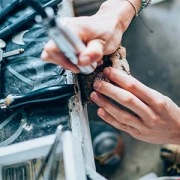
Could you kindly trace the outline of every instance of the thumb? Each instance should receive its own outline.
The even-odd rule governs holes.
[[[82,66],[86,66],[90,65],[94,62],[98,62],[101,61],[103,56],[104,52],[105,41],[98,39],[96,39],[91,41],[87,44],[87,48],[79,55],[79,65]]]

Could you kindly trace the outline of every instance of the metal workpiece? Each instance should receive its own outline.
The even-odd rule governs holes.
[[[13,110],[20,107],[28,105],[30,105],[38,103],[49,102],[57,100],[65,100],[76,94],[77,90],[76,86],[73,84],[67,84],[69,85],[64,84],[66,85],[53,86],[44,88],[31,92],[27,94],[13,95],[12,94],[8,95],[5,99],[0,100],[0,107],[1,109],[5,109],[7,108],[11,110]]]
[[[86,49],[86,47],[82,41],[74,34],[63,24],[62,25],[61,19],[57,18],[54,13],[54,10],[50,7],[44,9],[36,2],[32,0],[32,1],[28,2],[31,4],[34,9],[36,9],[37,13],[41,15],[41,18],[35,18],[39,20],[37,21],[41,23],[46,27],[47,34],[48,34],[50,38],[52,38],[61,52],[68,58],[70,62],[78,67],[81,73],[86,74],[88,74],[93,73],[97,66],[97,64],[96,62],[89,66],[87,66],[83,67],[78,65],[78,56],[82,51]]]

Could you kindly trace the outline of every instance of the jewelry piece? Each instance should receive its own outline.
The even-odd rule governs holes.
[[[138,11],[135,5],[131,0],[127,0],[133,7],[135,10],[135,16],[138,16]]]
[[[131,0],[127,0],[133,7],[135,10],[135,14],[136,12],[135,16],[137,17],[140,12],[150,5],[152,0],[142,0],[142,2],[140,10],[138,11],[135,5]]]
[[[142,4],[140,9],[138,13],[139,13],[151,4],[152,0],[142,0]]]

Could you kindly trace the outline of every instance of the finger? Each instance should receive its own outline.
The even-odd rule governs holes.
[[[103,55],[104,51],[104,48],[105,42],[101,40],[97,39],[95,40],[90,41],[87,45],[87,47],[84,52],[82,52],[79,56],[79,65],[82,66],[86,66],[90,65],[94,62],[98,62],[102,60]]]
[[[64,69],[66,69],[70,70],[75,73],[79,73],[79,69],[69,61],[61,54],[56,52],[53,53],[49,52],[49,53],[44,50],[41,56],[42,59],[48,62],[59,65]]]
[[[137,129],[125,124],[119,122],[105,110],[102,108],[98,109],[98,112],[97,112],[100,117],[105,121],[111,125],[118,129],[126,132],[134,136],[140,133]]]
[[[104,95],[109,97],[117,102],[122,105],[126,107],[136,113],[142,119],[150,119],[151,116],[154,116],[154,112],[145,104],[135,96],[131,93],[123,89],[106,82],[102,81],[96,81],[94,84],[94,89],[100,93]]]
[[[99,94],[100,93],[93,92],[91,95],[91,99],[100,107],[102,108],[112,116],[119,122],[136,128],[137,129],[141,129],[142,123],[142,121],[128,112],[121,109],[117,106],[115,105],[106,98]]]
[[[57,50],[55,43],[53,41],[49,41],[45,47],[45,49],[42,54],[41,57],[44,60],[48,62],[52,62],[53,63],[61,66],[65,69],[68,69],[75,73],[79,73],[79,69],[68,60],[59,50],[58,48]],[[53,58],[53,62],[52,60]]]
[[[101,66],[103,64],[103,60],[102,60],[98,62],[97,66]]]
[[[41,59],[47,62],[51,63],[56,64],[56,63],[51,55],[49,54],[44,50],[41,55]]]
[[[61,52],[53,40],[49,40],[44,47],[44,51],[45,50],[48,52],[53,52],[51,53],[57,52],[61,53]]]
[[[140,82],[136,79],[131,76],[128,75],[117,69],[113,68],[106,68],[104,71],[104,72],[108,79],[117,84],[124,89],[130,92],[136,96],[144,102],[149,105],[154,105],[154,101],[159,97],[159,93],[158,93],[150,88],[146,86]]]

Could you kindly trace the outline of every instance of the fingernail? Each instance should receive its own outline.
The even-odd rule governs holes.
[[[102,65],[103,64],[103,60],[98,62],[98,66]]]
[[[46,60],[50,57],[49,56],[46,51],[43,51],[41,55],[41,59]]]
[[[107,76],[108,76],[110,71],[109,68],[107,68],[104,70],[104,74]]]
[[[80,55],[79,57],[79,61],[81,61],[81,63],[84,62],[82,63],[86,62],[90,62],[91,60],[91,58],[89,56],[85,55]]]
[[[101,117],[105,117],[105,111],[103,109],[99,109],[98,111],[98,115]]]
[[[99,97],[96,92],[93,92],[91,95],[91,99],[96,102],[100,101],[99,100]]]
[[[93,86],[94,86],[94,89],[97,90],[100,88],[102,83],[100,81],[96,81]]]
[[[77,74],[81,72],[77,69],[74,69],[71,71],[75,74]]]

